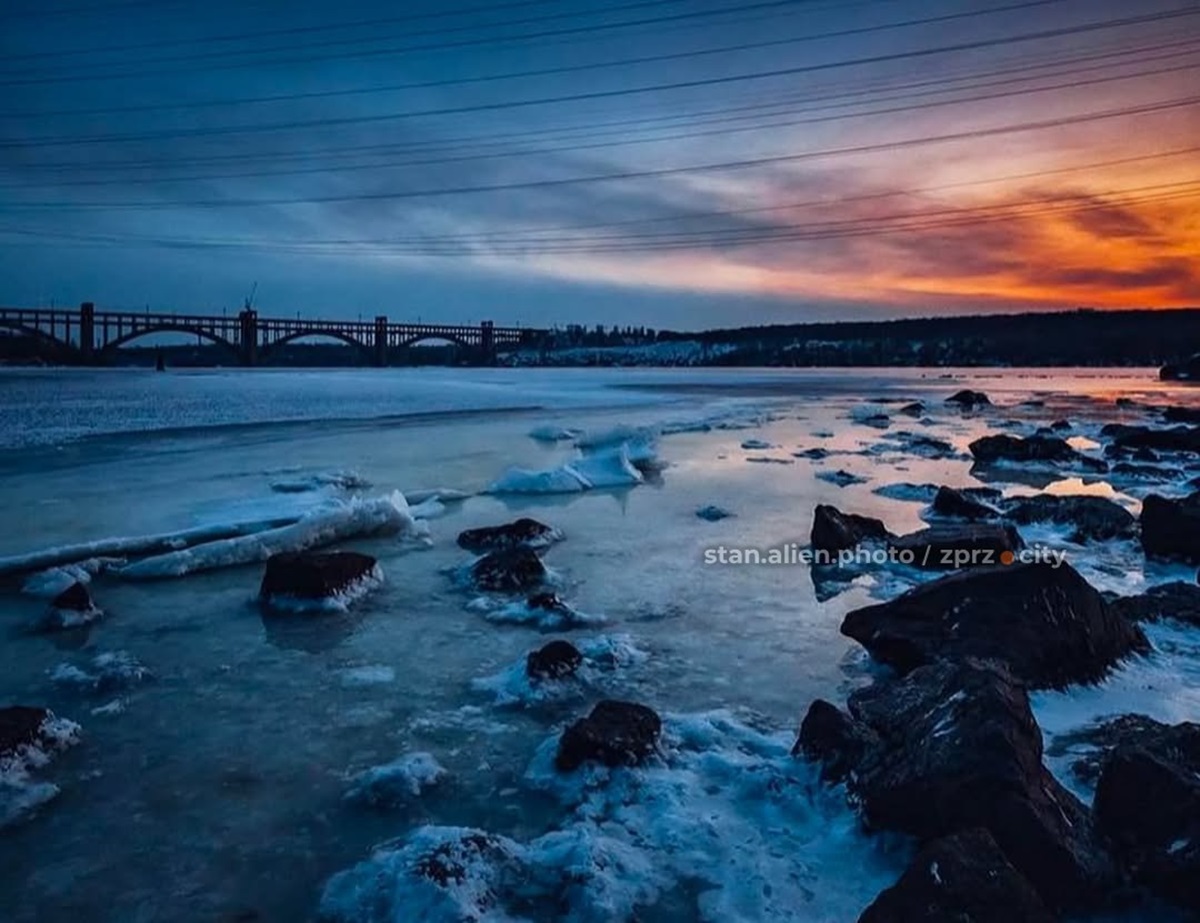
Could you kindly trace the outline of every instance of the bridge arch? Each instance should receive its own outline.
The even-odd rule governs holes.
[[[433,333],[424,333],[401,340],[396,344],[396,348],[407,348],[423,342],[431,341],[449,343],[461,348],[471,348],[475,345],[462,338],[452,335]]]
[[[80,355],[79,349],[72,343],[51,335],[36,327],[16,321],[0,318],[0,328],[16,331],[67,356],[76,357]]]
[[[324,337],[338,340],[350,346],[357,348],[362,356],[369,362],[373,359],[372,346],[342,331],[321,329],[301,329],[286,334],[259,345],[258,356],[260,361],[269,358],[274,351],[290,342],[309,337]]]
[[[201,327],[181,324],[161,324],[138,329],[104,343],[97,353],[102,360],[112,357],[121,346],[143,337],[159,333],[182,333],[196,336],[224,347],[240,362],[242,357],[238,345]]]

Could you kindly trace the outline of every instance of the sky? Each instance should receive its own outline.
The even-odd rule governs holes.
[[[1073,308],[1200,306],[1200,0],[631,0],[412,0],[401,4],[372,0],[6,0],[0,7],[0,305],[77,305],[202,313],[238,308],[253,287],[260,313],[548,326],[573,323],[691,329],[771,323]]]

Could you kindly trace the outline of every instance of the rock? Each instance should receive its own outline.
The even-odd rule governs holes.
[[[1144,498],[1140,520],[1141,530],[1141,542],[1146,555],[1150,557],[1178,559],[1193,563],[1200,563],[1200,490],[1182,499],[1168,499],[1152,493]]]
[[[999,517],[999,511],[993,507],[971,497],[956,489],[940,485],[931,506],[932,510],[935,514],[946,517],[970,520],[994,519]]]
[[[570,606],[554,592],[547,591],[531,594],[526,601],[527,608],[560,613],[574,612]]]
[[[471,568],[471,575],[474,582],[480,589],[498,592],[520,592],[529,590],[539,585],[546,576],[545,566],[535,552],[527,546],[519,545],[508,549],[489,553],[474,563]]]
[[[48,709],[24,706],[0,707],[0,759],[14,756],[21,748],[40,745],[43,741],[43,726],[54,717]]]
[[[814,460],[822,460],[827,458],[831,454],[828,450],[819,447],[815,447],[809,449],[792,453],[794,457],[802,457]]]
[[[990,833],[984,828],[973,828],[932,841],[919,852],[897,883],[881,893],[859,918],[859,923],[1018,923],[1053,923],[1057,918],[1047,908],[1029,881],[1010,864]]]
[[[356,552],[340,551],[336,552],[289,552],[272,555],[267,561],[259,592],[260,600],[267,603],[282,598],[301,600],[323,600],[345,593],[363,580],[377,575],[377,560],[372,556]]]
[[[526,675],[533,679],[560,679],[574,674],[583,661],[582,653],[572,644],[565,640],[554,640],[527,655],[526,666]]]
[[[1051,423],[1049,428],[1053,431],[1065,431],[1073,429],[1073,424],[1068,420],[1062,418]]]
[[[76,581],[56,596],[51,603],[54,608],[79,612],[85,612],[90,609],[94,608],[94,603],[86,584]]]
[[[1200,408],[1176,406],[1168,406],[1163,413],[1163,419],[1167,422],[1171,423],[1200,424]]]
[[[1129,536],[1133,533],[1136,520],[1125,508],[1106,498],[1094,496],[1063,496],[1048,494],[1016,499],[1005,511],[1005,517],[1020,524],[1046,521],[1074,525],[1073,540],[1081,543],[1087,540],[1103,540]]]
[[[1072,774],[1086,785],[1094,786],[1098,779],[1103,763],[1111,752],[1121,745],[1136,745],[1148,738],[1156,735],[1169,726],[1139,714],[1125,714],[1104,722],[1054,736],[1049,752],[1055,756],[1078,755],[1071,765]]]
[[[1004,434],[983,436],[969,444],[969,450],[977,462],[986,463],[1006,461],[1027,462],[1079,462],[1083,457],[1062,438],[1051,436],[1032,436],[1025,438]]]
[[[1159,376],[1162,381],[1200,381],[1200,353],[1178,363],[1168,364],[1161,367]]]
[[[821,764],[821,779],[834,784],[843,781],[862,761],[870,750],[879,744],[878,736],[869,728],[827,701],[819,699],[812,702],[802,722],[797,742],[792,751],[793,756],[801,756]]]
[[[1015,552],[1024,547],[1018,531],[1010,525],[971,523],[939,523],[918,531],[894,538],[890,542],[892,548],[904,555],[901,560],[919,567],[934,569],[953,569],[1002,563],[1001,554]]]
[[[1032,883],[1045,904],[1057,910],[1092,906],[1113,879],[1112,865],[1102,849],[1086,807],[1057,782],[1042,762],[1042,734],[1032,714],[1026,690],[1000,666],[970,660],[957,664],[943,663],[920,668],[900,680],[879,683],[851,694],[849,712],[880,735],[882,746],[868,754],[850,780],[850,788],[870,828],[904,832],[927,841],[975,828],[987,829],[1011,865]]]
[[[843,488],[849,486],[864,483],[869,479],[853,474],[842,469],[831,472],[827,471],[818,473],[816,477],[821,480]]]
[[[1109,603],[1112,609],[1131,622],[1172,619],[1200,627],[1200,586],[1180,581],[1154,586],[1141,595],[1113,598]]]
[[[1127,727],[1124,739],[1103,762],[1097,786],[1094,808],[1097,827],[1108,837],[1116,854],[1136,881],[1194,913],[1200,913],[1200,725],[1189,723],[1170,726],[1146,720],[1132,734]]]
[[[707,505],[696,510],[696,516],[706,521],[713,522],[719,521],[726,518],[733,517],[733,513],[721,507],[714,505]]]
[[[55,631],[81,627],[97,621],[103,617],[103,611],[96,606],[87,586],[77,580],[61,592],[52,600],[49,610],[42,616],[35,628],[42,631]]]
[[[614,700],[603,700],[596,704],[588,716],[576,721],[565,730],[560,740],[556,758],[556,766],[560,771],[569,772],[591,760],[610,767],[638,765],[654,752],[661,729],[661,720],[653,710],[641,704]]]
[[[553,528],[530,518],[521,518],[501,526],[475,528],[463,531],[457,536],[457,544],[462,548],[476,554],[512,549],[520,546],[535,547],[543,547],[560,538],[560,533]]]
[[[1101,429],[1101,435],[1112,438],[1115,445],[1129,450],[1142,449],[1164,452],[1177,452],[1200,453],[1200,426],[1175,426],[1163,429],[1158,429],[1142,426],[1131,426],[1120,424],[1108,424]]]
[[[1100,681],[1122,658],[1150,649],[1141,630],[1112,610],[1098,592],[1067,564],[1032,563],[967,570],[921,585],[888,602],[854,610],[846,616],[840,631],[863,645],[875,659],[904,673],[938,660],[993,659],[1005,663],[1018,679],[1036,688],[1060,688],[1070,684]]]
[[[919,417],[923,415],[925,411],[925,405],[920,401],[915,401],[906,404],[898,409],[897,413],[912,417]]]
[[[972,409],[977,407],[991,404],[990,400],[987,395],[982,392],[965,389],[959,391],[946,399],[945,403],[956,405],[964,409]]]
[[[881,520],[855,514],[844,513],[830,505],[821,504],[816,507],[811,533],[811,545],[814,550],[836,552],[853,548],[865,539],[874,539],[885,540],[891,536]]]

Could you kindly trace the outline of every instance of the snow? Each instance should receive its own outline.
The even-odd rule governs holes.
[[[377,563],[371,570],[358,579],[350,583],[333,595],[318,598],[293,596],[286,594],[271,594],[265,601],[270,609],[278,612],[297,614],[346,612],[354,604],[382,585],[384,581],[384,575],[381,567]]]
[[[81,667],[70,663],[62,663],[50,671],[50,679],[57,685],[93,694],[100,694],[142,683],[152,678],[152,673],[127,651],[117,651],[96,654],[87,665]]]
[[[398,921],[514,923],[552,917],[570,923],[596,923],[633,918],[638,909],[659,904],[666,917],[710,923],[733,920],[839,922],[856,918],[878,891],[895,881],[899,863],[880,854],[878,842],[866,840],[838,792],[821,791],[810,766],[789,756],[793,734],[760,731],[727,712],[666,716],[661,759],[640,769],[587,768],[565,776],[552,768],[557,736],[547,739],[537,752],[524,783],[557,799],[566,813],[560,827],[526,843],[471,828],[425,826],[377,849],[367,860],[331,878],[323,893],[320,914],[337,923],[394,923]]]
[[[158,579],[183,576],[194,572],[262,561],[277,553],[301,551],[324,546],[352,538],[390,534],[424,534],[428,526],[413,517],[403,494],[395,490],[389,495],[369,499],[356,497],[331,502],[309,513],[291,525],[201,544],[182,550],[147,558],[119,569],[118,576],[132,580]]]
[[[330,487],[345,491],[371,488],[371,483],[356,472],[350,471],[336,471],[319,473],[297,478],[280,480],[270,483],[271,490],[280,493],[298,493],[315,491]]]
[[[593,691],[603,691],[613,688],[623,677],[628,668],[641,665],[649,659],[649,654],[638,647],[628,633],[593,637],[575,643],[584,660],[573,674],[559,679],[531,679],[526,672],[526,659],[522,658],[495,674],[473,680],[470,687],[475,691],[489,696],[497,707],[527,707],[541,703],[576,698]]]
[[[440,783],[447,775],[446,771],[429,752],[413,752],[404,755],[392,762],[372,767],[351,777],[351,785],[344,797],[349,802],[372,806],[385,806],[399,803],[419,796],[426,790]]]
[[[465,606],[468,610],[482,615],[486,620],[497,624],[526,625],[544,631],[554,631],[585,627],[604,623],[607,619],[602,615],[584,613],[566,604],[547,609],[536,606],[530,606],[526,600],[508,601],[504,598],[485,595],[473,599]]]
[[[529,432],[529,437],[535,441],[551,443],[574,440],[581,434],[581,430],[549,424],[545,424],[536,427]]]
[[[597,441],[581,439],[577,444],[580,450],[576,458],[552,469],[542,470],[511,468],[487,488],[487,494],[556,494],[577,493],[594,489],[607,489],[634,486],[645,482],[644,472],[656,469],[659,465],[653,439],[636,433],[621,441],[611,441],[607,438]]]
[[[60,793],[59,786],[34,778],[34,772],[47,766],[57,754],[79,742],[80,727],[72,721],[50,715],[41,725],[39,743],[20,747],[13,753],[0,757],[0,830],[27,819]]]
[[[342,685],[348,687],[360,687],[376,685],[386,685],[394,682],[396,677],[395,670],[389,666],[376,664],[347,668],[340,671]]]
[[[123,558],[93,558],[70,564],[66,564],[28,575],[22,586],[22,593],[39,598],[53,599],[77,582],[86,585],[90,583],[94,576],[108,569],[125,563]]]

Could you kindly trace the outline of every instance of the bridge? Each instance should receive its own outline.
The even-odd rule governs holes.
[[[16,331],[40,341],[56,358],[79,364],[102,364],[111,359],[117,349],[140,338],[161,333],[185,333],[226,348],[236,362],[250,367],[268,360],[282,346],[300,338],[317,336],[337,339],[358,350],[367,363],[386,367],[393,351],[431,340],[445,340],[467,349],[482,361],[491,361],[502,348],[537,348],[545,343],[551,332],[545,329],[495,326],[490,320],[474,325],[415,324],[391,322],[385,315],[366,321],[261,317],[249,307],[232,316],[194,315],[121,311],[97,311],[93,303],[84,302],[78,310],[0,308],[0,328]]]

